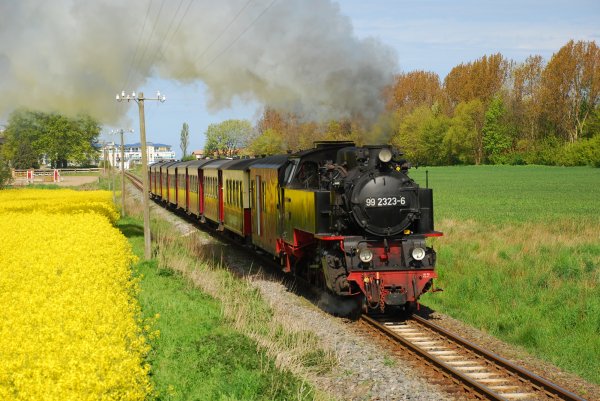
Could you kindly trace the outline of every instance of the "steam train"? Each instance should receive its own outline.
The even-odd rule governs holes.
[[[153,198],[232,235],[278,260],[283,271],[302,277],[313,285],[327,290],[336,296],[355,300],[364,312],[409,308],[416,304],[421,295],[431,289],[435,274],[436,252],[426,244],[426,238],[443,234],[434,230],[432,189],[419,187],[407,174],[409,166],[400,152],[387,145],[358,147],[352,142],[326,142],[316,142],[314,148],[293,154],[251,159],[209,159],[184,162],[162,162],[149,166],[150,191]]]

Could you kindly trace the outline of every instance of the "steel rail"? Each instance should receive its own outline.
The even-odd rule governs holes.
[[[586,400],[571,392],[507,360],[473,343],[468,341],[445,329],[440,326],[417,315],[412,315],[411,318],[420,324],[440,334],[454,342],[474,352],[491,361],[495,364],[531,383],[531,384],[565,400],[572,401],[586,401]]]
[[[424,327],[433,331],[456,344],[484,358],[489,362],[528,383],[539,390],[544,391],[551,397],[567,401],[587,401],[579,396],[533,373],[528,371],[497,355],[486,350],[475,344],[461,338],[455,334],[417,315],[412,315],[411,319]],[[398,342],[405,348],[417,355],[422,359],[431,363],[443,373],[462,383],[480,395],[491,400],[504,400],[508,399],[483,384],[464,374],[434,355],[403,337],[372,317],[362,315],[361,319],[384,334]]]
[[[134,186],[140,190],[142,190],[142,186],[141,179],[140,179],[131,173],[130,172],[126,172],[125,174],[130,181],[131,181]]]
[[[453,368],[440,359],[435,356],[430,354],[425,350],[409,341],[404,338],[369,316],[362,315],[361,319],[370,325],[401,344],[405,348],[416,354],[421,358],[433,364],[444,373],[450,376],[459,382],[465,384],[471,389],[483,396],[489,399],[499,401],[507,401],[509,400],[499,395],[487,387]]]

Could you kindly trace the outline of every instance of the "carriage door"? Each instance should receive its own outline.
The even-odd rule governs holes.
[[[224,205],[223,190],[223,186],[222,171],[218,169],[218,178],[217,182],[218,188],[218,213],[219,223],[222,223],[224,220]]]
[[[262,199],[261,194],[262,190],[261,185],[261,177],[257,175],[256,178],[255,191],[255,201],[256,219],[257,235],[261,237],[262,229],[261,223],[262,213],[262,208],[263,206],[261,201]]]
[[[185,189],[186,187],[185,198],[185,209],[188,213],[190,210],[190,194],[191,190],[190,177],[188,173],[187,172],[187,167],[186,169],[186,173],[185,178],[186,184]]]

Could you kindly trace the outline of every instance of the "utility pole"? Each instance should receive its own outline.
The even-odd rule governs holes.
[[[121,216],[125,216],[126,212],[125,207],[125,186],[124,163],[124,132],[125,132],[122,128],[117,131],[113,130],[112,132],[113,134],[120,133],[120,158],[121,180],[121,188],[122,186],[121,195]],[[133,128],[126,131],[132,133],[134,132]]]
[[[106,141],[104,141],[102,142],[103,150],[103,175],[105,178],[106,174],[106,168],[107,154]]]
[[[124,100],[128,102],[132,100],[136,102],[139,108],[140,130],[140,136],[142,159],[142,178],[143,184],[142,199],[144,223],[144,257],[147,261],[151,259],[151,243],[150,222],[149,201],[148,197],[149,193],[148,163],[146,141],[145,125],[144,102],[146,100],[157,100],[161,102],[165,101],[166,97],[157,92],[156,98],[144,98],[143,92],[138,92],[137,97],[135,92],[126,95],[124,90],[122,93],[116,95],[116,100],[120,102]]]
[[[110,167],[111,175],[111,179],[113,191],[113,203],[116,204],[116,190],[115,185],[116,187],[115,178],[115,170],[114,172],[115,164],[115,156],[116,146],[114,140],[113,140],[111,149],[112,153],[112,162]]]

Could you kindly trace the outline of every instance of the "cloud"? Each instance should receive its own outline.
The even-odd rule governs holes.
[[[397,70],[397,55],[393,49],[376,40],[356,37],[351,22],[332,1],[306,0],[234,0],[218,2],[210,1],[153,2],[109,0],[86,2],[59,0],[49,2],[0,0],[0,85],[4,93],[0,100],[0,116],[19,106],[73,113],[84,111],[108,122],[117,122],[125,110],[115,106],[114,93],[134,89],[153,76],[185,82],[203,82],[208,88],[211,108],[217,109],[229,105],[234,98],[244,98],[302,113],[317,118],[337,118],[359,113],[373,118],[382,107],[380,92]]]

